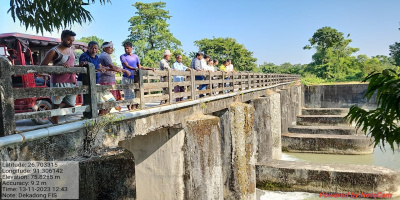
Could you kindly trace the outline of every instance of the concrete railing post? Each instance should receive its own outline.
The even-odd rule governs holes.
[[[191,92],[191,99],[194,100],[196,99],[196,92],[195,77],[195,70],[193,69],[191,70],[190,71],[190,88],[189,88]]]
[[[12,85],[11,70],[11,65],[9,64],[7,59],[3,57],[0,57],[0,68],[1,66],[0,75],[0,115],[1,119],[0,120],[0,136],[4,136],[14,134],[15,128],[15,118],[13,90]]]
[[[235,90],[235,74],[237,73],[232,72],[232,77],[231,81],[232,79],[232,84],[231,84],[233,88],[232,91],[233,93]]]
[[[143,109],[145,108],[144,95],[144,86],[143,79],[144,71],[139,69],[139,92],[140,96],[139,94],[140,102],[140,108]],[[149,93],[150,95],[150,90]]]
[[[224,82],[225,78],[225,72],[222,71],[222,94],[226,93],[225,92],[225,88],[224,90],[225,86],[225,82],[224,84],[225,80]]]
[[[82,81],[83,85],[87,85],[89,89],[88,94],[84,94],[83,96],[84,102],[85,105],[89,105],[90,107],[90,111],[82,113],[85,118],[94,118],[98,116],[98,109],[97,102],[98,104],[97,96],[96,77],[95,67],[92,63],[88,63],[90,64],[85,68],[87,69],[87,73],[83,75]]]
[[[209,73],[209,82],[210,96],[213,96],[212,87],[212,80],[211,71],[207,72]]]
[[[168,69],[168,77],[167,75],[168,81],[168,92],[169,98],[168,100],[169,104],[172,104],[172,97],[173,93],[172,90],[173,92],[172,81],[172,70],[170,69]]]
[[[251,87],[251,79],[250,72],[247,72],[248,85],[248,89],[252,88]]]

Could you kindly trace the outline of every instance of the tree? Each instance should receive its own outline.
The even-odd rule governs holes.
[[[137,2],[133,5],[137,10],[136,15],[129,19],[130,24],[130,34],[125,41],[130,41],[133,45],[134,51],[141,59],[142,65],[151,67],[156,65],[157,62],[162,59],[164,50],[169,49],[174,55],[178,54],[182,54],[182,50],[179,47],[181,46],[181,42],[173,36],[168,27],[169,27],[167,20],[171,18],[169,11],[162,9],[166,7],[166,2],[145,3]]]
[[[368,111],[353,105],[346,117],[351,123],[355,121],[357,129],[361,129],[365,134],[373,136],[376,146],[380,143],[383,147],[387,141],[394,151],[394,144],[400,145],[400,128],[399,124],[400,120],[400,76],[397,71],[390,69],[386,69],[379,73],[373,73],[367,76],[364,81],[369,81],[368,89],[365,95],[369,100],[376,94],[377,109]]]
[[[227,59],[231,59],[234,66],[240,71],[251,71],[256,68],[256,63],[257,59],[253,57],[253,52],[246,49],[244,45],[238,43],[235,39],[227,37],[228,38],[221,38],[206,39],[198,40],[193,43],[198,47],[200,51],[211,56],[213,59],[217,59],[221,62]]]
[[[316,49],[316,53],[312,56],[313,60],[309,67],[313,68],[313,69],[318,71],[317,74],[324,78],[331,79],[339,79],[347,75],[353,66],[352,63],[355,58],[350,55],[360,50],[357,48],[353,48],[348,46],[352,39],[345,39],[342,32],[338,32],[337,30],[330,27],[323,27],[318,29],[309,40],[310,44],[303,47],[303,49]],[[346,36],[349,37],[350,33]]]
[[[15,23],[18,18],[20,22],[27,30],[29,26],[30,27],[35,27],[37,33],[46,31],[51,32],[55,29],[60,30],[69,27],[74,23],[80,24],[93,21],[93,17],[88,10],[83,7],[85,5],[89,5],[89,2],[95,3],[95,0],[87,0],[86,4],[82,0],[23,0],[10,0],[10,7],[8,11],[11,15]],[[99,0],[100,4],[111,3],[111,0]]]
[[[393,63],[397,66],[400,66],[400,43],[396,42],[395,43],[395,44],[389,46],[389,48],[390,54],[389,54],[392,58],[393,59]]]

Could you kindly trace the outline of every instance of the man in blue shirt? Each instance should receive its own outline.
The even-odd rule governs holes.
[[[79,58],[79,65],[82,66],[87,65],[85,64],[92,63],[95,67],[95,69],[99,70],[100,61],[99,57],[97,55],[99,47],[97,42],[94,41],[90,41],[88,45],[88,50],[82,54]],[[78,79],[78,86],[82,85],[82,79],[83,75],[81,74],[79,74]],[[98,83],[99,75],[101,74],[97,73],[96,74],[96,83]]]

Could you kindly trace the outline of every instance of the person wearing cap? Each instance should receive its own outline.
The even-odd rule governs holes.
[[[171,69],[170,68],[170,66],[168,62],[171,58],[172,52],[171,54],[170,50],[165,50],[163,55],[163,59],[160,61],[159,68],[162,71]]]
[[[145,70],[153,70],[154,72],[154,68],[150,68],[141,66],[140,61],[137,55],[132,52],[133,51],[133,47],[131,42],[125,42],[123,45],[125,52],[125,54],[121,55],[120,58],[123,68],[131,73],[130,75],[126,74],[123,75],[122,80],[122,84],[132,84],[138,82],[137,80],[139,77],[138,69]],[[125,100],[134,99],[135,97],[135,93],[134,89],[130,89],[128,88],[129,89],[124,89],[124,98]],[[132,104],[133,105],[127,105],[128,110],[132,110],[135,109],[136,105]]]
[[[100,85],[116,85],[115,72],[122,72],[130,76],[131,72],[125,69],[118,68],[118,67],[113,64],[110,54],[112,54],[114,50],[113,48],[113,44],[110,40],[110,42],[104,42],[101,47],[104,51],[98,56],[100,60],[101,68],[103,68],[107,71],[100,73],[99,77],[99,81],[98,81]],[[122,100],[122,96],[120,91],[118,90],[111,90],[110,92],[114,97],[116,101]],[[98,113],[101,115],[107,114],[110,110],[111,109],[104,109],[106,110],[102,110]]]
[[[168,62],[171,58],[172,52],[171,54],[170,50],[165,50],[163,56],[163,60],[162,58],[159,64],[159,70],[162,71],[169,70],[171,69],[169,64]],[[162,95],[166,94],[166,88],[163,88]],[[163,77],[161,77],[160,82],[164,82],[165,80],[165,78]],[[162,100],[160,104],[166,103],[168,101],[166,100]]]

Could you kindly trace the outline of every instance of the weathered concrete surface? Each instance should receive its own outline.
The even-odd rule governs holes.
[[[255,190],[256,186],[255,177],[255,167],[256,159],[257,143],[255,132],[253,131],[254,125],[254,107],[248,104],[247,104],[237,102],[232,104],[229,109],[232,141],[232,155],[231,157],[232,161],[230,183],[233,184],[229,196],[225,196],[226,199],[238,199],[255,200],[256,196]]]
[[[106,152],[99,156],[88,158],[82,158],[76,159],[79,163],[79,199],[86,200],[100,199],[119,200],[127,200],[136,199],[135,178],[135,165],[133,155],[128,151],[120,149],[113,149],[113,150]]]
[[[374,95],[369,102],[364,96],[368,88],[368,84],[342,84],[340,85],[320,85],[308,86],[304,87],[305,107],[310,108],[348,108],[353,105],[357,105],[363,108],[376,108],[376,96]]]
[[[184,163],[185,167],[184,182],[184,199],[223,199],[223,185],[221,153],[221,136],[219,122],[219,118],[217,117],[205,115],[199,113],[191,116],[186,119],[186,125],[184,129],[186,133],[184,149]]]
[[[0,71],[0,102],[4,102],[5,103],[0,103],[0,112],[3,117],[4,115],[4,118],[0,119],[0,136],[2,136],[14,134],[15,127],[14,108],[14,97],[12,85],[11,71],[11,66],[9,63],[7,58],[3,56],[0,56],[0,66],[3,66],[1,70]]]
[[[232,197],[232,191],[234,191],[233,186],[234,188],[234,181],[232,184],[232,161],[233,163],[232,156],[232,144],[231,125],[230,114],[229,109],[226,109],[213,113],[213,115],[219,117],[220,121],[221,133],[221,144],[222,150],[221,148],[222,162],[222,169],[224,189],[224,199],[228,199]]]
[[[280,99],[281,117],[281,133],[287,133],[288,131],[288,127],[290,127],[291,126],[289,116],[290,118],[289,114],[290,98],[290,94],[286,88],[283,88],[276,91],[280,94]]]
[[[288,108],[289,114],[289,124],[288,128],[293,126],[296,124],[297,116],[300,115],[301,115],[302,109],[301,100],[302,102],[301,93],[302,95],[301,87],[300,83],[296,83],[298,84],[290,85],[288,86],[290,93],[290,104]]]
[[[363,165],[321,164],[302,162],[271,160],[264,164],[256,165],[257,181],[257,188],[268,188],[269,190],[292,191],[302,191],[320,193],[320,192],[341,193],[345,193],[349,192],[358,193],[364,192],[365,193],[392,193],[393,197],[400,195],[400,185],[398,184],[400,180],[400,172],[382,167]]]
[[[332,154],[360,155],[373,153],[373,141],[368,137],[361,135],[337,135],[315,134],[299,134],[287,133],[282,135],[282,148],[284,151],[293,152],[321,153]]]
[[[343,108],[303,108],[301,113],[303,114],[301,115],[347,115],[347,114],[349,111],[349,109]]]
[[[349,123],[344,119],[344,115],[301,115],[297,116],[297,125],[303,125],[307,126],[314,125],[346,125]]]
[[[80,131],[68,133],[61,135],[48,137],[15,145],[11,145],[0,149],[0,161],[24,161],[35,160],[40,161],[63,160],[71,160],[83,151],[84,131]]]
[[[189,116],[198,112],[201,112],[205,114],[211,114],[227,108],[234,102],[247,102],[260,96],[267,95],[268,91],[266,89],[264,90],[257,91],[213,101],[205,101],[202,103],[194,106],[190,106],[166,112],[163,112],[131,120],[119,127],[121,140],[134,137],[136,135],[145,135],[150,132],[166,127],[181,128],[185,126],[185,118]],[[279,86],[275,88],[281,88],[284,86]],[[296,87],[300,88],[300,86],[291,86]]]
[[[340,135],[363,135],[363,133],[359,131],[357,131],[354,127],[348,126],[295,126],[289,128],[289,132],[292,133],[314,134],[321,134]]]
[[[282,88],[275,90],[280,94],[281,112],[281,133],[286,133],[288,132],[288,128],[294,126],[296,123],[296,118],[300,113],[301,115],[301,99],[302,101],[301,94],[301,85],[299,84],[295,84],[293,85],[289,85]]]
[[[254,130],[256,134],[258,147],[257,150],[257,162],[263,162],[270,159],[278,159],[278,160],[282,158],[281,143],[281,119],[280,98],[280,94],[272,91],[264,97],[259,98],[251,101],[251,105],[253,105],[255,110],[254,117]]]
[[[185,134],[183,129],[164,128],[150,133],[145,136],[137,136],[131,139],[120,142],[120,146],[132,152],[135,158],[136,177],[137,199],[184,199],[184,182],[183,178],[184,172],[184,152],[183,150]]]

